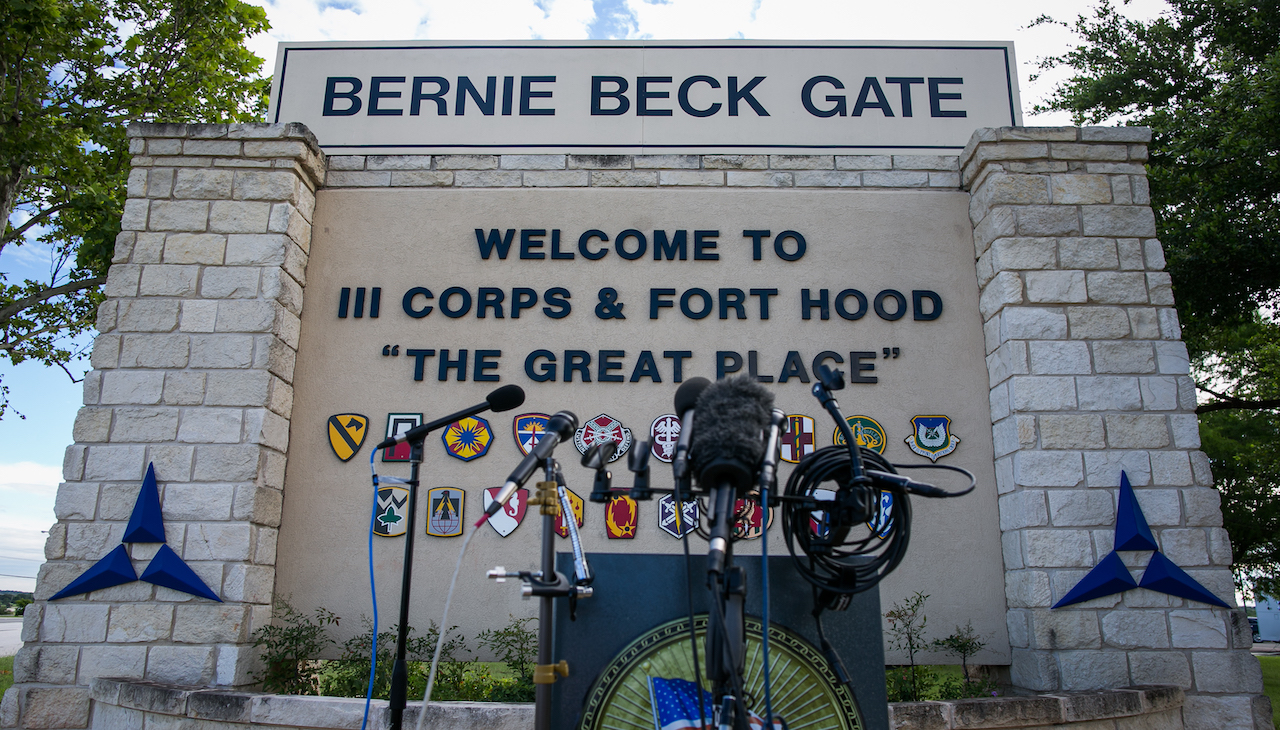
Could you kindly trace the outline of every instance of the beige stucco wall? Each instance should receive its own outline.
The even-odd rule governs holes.
[[[488,455],[468,463],[447,456],[437,434],[427,438],[423,487],[464,487],[468,522],[479,516],[483,488],[499,485],[521,456],[511,433],[515,414],[570,409],[583,421],[608,412],[645,440],[654,417],[671,411],[676,384],[664,350],[690,350],[682,377],[715,377],[716,350],[759,351],[759,373],[778,377],[787,350],[800,351],[807,368],[817,353],[900,349],[898,359],[875,359],[876,384],[855,385],[838,394],[846,415],[871,415],[885,428],[891,461],[929,463],[905,446],[912,415],[947,414],[962,445],[940,461],[974,470],[980,486],[969,498],[945,502],[916,499],[911,552],[881,589],[885,606],[917,590],[930,594],[929,623],[944,632],[968,620],[992,642],[979,662],[1008,662],[987,380],[967,194],[953,191],[451,190],[330,190],[318,192],[295,387],[296,393],[279,549],[276,593],[303,609],[321,605],[342,616],[341,637],[361,629],[357,617],[370,614],[365,547],[370,507],[369,450],[386,428],[387,412],[422,412],[427,420],[475,403],[498,384],[517,383],[529,393],[524,407],[487,417],[496,436]],[[513,586],[486,582],[484,571],[499,564],[515,570],[535,567],[539,538],[535,515],[506,539],[483,527],[466,556],[451,619],[466,636],[534,611]],[[479,258],[474,229],[561,229],[563,250],[576,251],[579,234],[597,228],[613,237],[624,229],[652,230],[689,230],[690,261],[623,260],[613,250],[601,260],[519,260],[519,232],[507,261]],[[448,287],[502,287],[565,288],[572,293],[573,313],[558,321],[541,314],[541,303],[517,319],[468,316],[411,318],[401,310],[402,294],[423,285],[438,296]],[[870,298],[883,289],[938,291],[946,307],[936,321],[884,321],[871,310],[860,320],[800,318],[800,289],[858,289]],[[626,350],[619,373],[628,380],[641,350],[653,350],[663,383],[533,382],[524,374],[525,355],[538,348],[556,352],[563,370],[563,350]],[[425,510],[420,506],[411,623],[418,628],[440,619],[448,578],[462,541],[424,536]],[[757,298],[747,297],[747,320],[688,319],[678,311],[679,292],[694,287],[778,288],[767,321],[759,320]],[[498,383],[473,383],[470,360],[466,382],[437,382],[438,357],[428,359],[424,381],[414,382],[408,348],[469,349],[502,350]],[[679,543],[657,528],[657,502],[642,503],[636,540],[606,540],[603,506],[587,503],[583,545],[589,551],[679,552]],[[343,464],[331,453],[325,429],[329,415],[351,412],[369,416],[371,433],[358,456]],[[829,444],[834,427],[802,381],[768,385],[781,409],[815,417],[818,445]],[[381,612],[391,617],[398,599],[402,541],[377,537],[375,551]],[[808,252],[796,262],[781,261],[766,241],[761,262],[754,261],[746,228],[802,232]],[[382,287],[380,318],[337,318],[340,288]],[[585,499],[592,482],[572,444],[558,450],[572,488]],[[693,230],[719,230],[716,261],[693,261]],[[615,287],[626,320],[597,318],[597,289]],[[677,305],[649,320],[649,287],[675,287]],[[380,473],[407,477],[408,464],[379,462]],[[631,476],[622,460],[614,463],[616,486],[630,486]],[[655,487],[669,484],[667,466],[654,460]],[[771,553],[785,553],[779,519],[772,534]],[[759,543],[739,543],[739,554],[759,554]],[[387,344],[401,346],[398,359],[380,354]]]

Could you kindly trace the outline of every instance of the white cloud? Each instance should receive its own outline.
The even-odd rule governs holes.
[[[55,520],[53,508],[57,487],[61,479],[61,468],[30,462],[0,463],[0,575],[0,589],[31,591],[34,587],[34,580],[11,576],[34,576],[44,557],[45,532]]]

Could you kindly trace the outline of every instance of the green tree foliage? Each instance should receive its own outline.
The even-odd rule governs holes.
[[[1063,55],[1040,60],[1042,69],[1065,68],[1072,73],[1037,110],[1068,110],[1078,123],[1123,123],[1151,127],[1153,135],[1147,167],[1159,236],[1164,246],[1182,324],[1201,393],[1202,435],[1223,499],[1224,525],[1233,539],[1237,582],[1245,589],[1257,579],[1276,592],[1280,551],[1280,471],[1280,327],[1274,315],[1280,303],[1280,31],[1280,5],[1273,0],[1169,0],[1169,8],[1153,21],[1128,20],[1109,0],[1100,0],[1092,13],[1068,24],[1081,42]],[[1043,16],[1037,23],[1057,23]]]
[[[48,277],[17,282],[0,277],[0,353],[14,364],[30,359],[64,367],[75,356],[69,338],[90,328],[120,226],[130,159],[125,130],[128,121],[251,121],[263,117],[270,80],[260,77],[262,60],[244,47],[245,38],[268,29],[265,10],[238,0],[0,0],[0,220],[4,221],[0,244],[0,256],[34,237],[53,251]],[[6,390],[0,388],[0,416],[7,406]]]

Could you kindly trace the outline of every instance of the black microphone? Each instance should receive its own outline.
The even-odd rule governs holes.
[[[695,411],[698,398],[705,389],[711,385],[710,381],[701,377],[695,377],[683,383],[676,392],[674,400],[675,410],[681,424],[681,429],[673,459],[673,473],[675,481],[680,482],[688,475],[689,450],[692,436]]]
[[[561,441],[566,440],[575,432],[578,423],[576,415],[568,411],[560,411],[551,417],[533,449],[518,465],[508,478],[502,489],[476,524],[477,527],[498,511],[518,488],[524,484],[543,461],[551,454]]]
[[[431,422],[417,426],[399,436],[387,438],[376,446],[375,450],[387,448],[409,441],[422,440],[431,432],[461,419],[472,416],[490,409],[496,412],[503,412],[520,406],[525,401],[525,393],[521,387],[513,384],[497,388],[486,396],[486,402],[443,417]]]
[[[765,454],[765,431],[769,428],[774,396],[749,376],[739,376],[722,380],[706,388],[697,400],[695,415],[698,428],[692,439],[692,457],[699,483],[704,489],[730,484],[741,496],[752,488],[756,469]]]

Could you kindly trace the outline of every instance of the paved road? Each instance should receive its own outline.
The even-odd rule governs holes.
[[[14,655],[22,645],[20,634],[23,618],[6,618],[0,618],[0,657]]]

